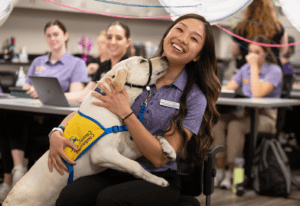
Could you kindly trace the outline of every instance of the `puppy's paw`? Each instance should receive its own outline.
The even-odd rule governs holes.
[[[165,138],[161,137],[160,136],[159,140],[164,154],[166,158],[167,158],[171,161],[175,161],[176,159],[176,153],[174,149]]]
[[[169,186],[168,180],[167,182],[165,179],[158,177],[157,178],[154,183],[160,186],[165,187]]]

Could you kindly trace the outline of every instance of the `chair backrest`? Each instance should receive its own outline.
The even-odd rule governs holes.
[[[193,136],[187,145],[187,157],[188,158],[184,159],[180,157],[177,160],[177,172],[179,175],[181,179],[181,195],[199,196],[202,192],[202,187],[203,181],[202,183],[203,169],[203,165],[196,165],[193,161],[192,152],[194,148],[193,147],[193,142],[194,136]]]

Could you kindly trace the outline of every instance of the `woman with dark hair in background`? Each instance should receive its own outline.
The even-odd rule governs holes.
[[[63,189],[55,205],[73,206],[78,205],[118,205],[171,206],[177,204],[180,194],[180,179],[176,172],[177,168],[176,162],[169,162],[162,152],[161,146],[155,136],[159,132],[163,131],[164,136],[177,152],[183,152],[189,140],[193,137],[194,146],[193,157],[201,156],[203,161],[213,141],[212,128],[218,120],[218,114],[215,105],[220,93],[221,87],[217,75],[217,68],[213,35],[210,25],[203,17],[195,14],[189,14],[180,17],[172,23],[163,36],[159,46],[158,56],[166,56],[169,62],[167,73],[157,81],[155,85],[150,86],[151,94],[142,124],[137,118],[141,105],[147,95],[146,91],[138,97],[130,109],[127,91],[116,92],[115,88],[111,85],[111,81],[107,79],[111,92],[101,84],[97,85],[107,94],[103,96],[92,93],[92,95],[102,101],[93,104],[105,107],[122,118],[127,117],[124,121],[135,143],[143,155],[138,161],[145,169],[160,177],[165,178],[169,183],[169,187],[162,187],[115,170],[109,169],[99,174],[83,177],[76,180]],[[65,157],[63,149],[67,145],[75,149],[75,145],[67,139],[63,138],[59,132],[54,132],[50,138],[49,167],[52,172],[52,163],[58,171],[63,172],[62,168],[67,171],[66,167],[61,160],[61,157]],[[178,103],[179,109],[161,106],[159,101],[163,99]],[[63,127],[74,114],[70,114],[62,123]],[[67,162],[71,164],[76,163],[66,158]],[[135,115],[127,116],[133,112]]]
[[[106,34],[106,46],[107,52],[109,56],[109,60],[105,61],[106,62],[101,63],[101,67],[98,68],[96,72],[92,76],[92,81],[90,81],[83,91],[79,92],[74,92],[66,93],[66,96],[69,101],[82,101],[90,91],[92,91],[96,85],[97,81],[101,79],[105,74],[107,72],[116,64],[121,61],[126,59],[130,56],[126,53],[131,43],[130,34],[130,30],[128,26],[122,22],[116,21],[111,24],[107,27]]]
[[[94,58],[92,57],[86,62],[88,74],[93,74],[97,71],[101,64],[102,63],[108,60],[109,60],[109,54],[107,50],[106,44],[107,39],[106,38],[106,32],[105,30],[100,32],[97,38],[97,43],[98,53],[97,57]]]

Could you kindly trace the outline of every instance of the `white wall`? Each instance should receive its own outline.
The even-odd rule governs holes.
[[[138,42],[142,43],[146,41],[151,41],[156,44],[158,44],[164,32],[171,21],[165,21],[122,19],[89,14],[68,12],[54,11],[30,9],[19,8],[15,8],[5,23],[0,28],[0,49],[5,43],[6,39],[12,36],[16,37],[16,41],[15,52],[19,52],[21,47],[26,46],[29,54],[34,54],[45,53],[48,49],[43,30],[46,23],[54,19],[58,19],[64,23],[70,36],[68,44],[68,49],[70,53],[82,53],[78,43],[83,35],[88,36],[92,39],[93,43],[92,54],[96,54],[97,52],[96,39],[98,34],[101,30],[105,30],[108,25],[113,22],[118,20],[126,23],[130,27],[132,42]],[[2,49],[0,53],[4,53]]]
[[[97,54],[96,41],[97,35],[100,31],[105,29],[111,22],[120,20],[128,24],[131,30],[131,34],[132,42],[138,42],[142,43],[146,41],[151,41],[156,44],[158,44],[164,32],[171,22],[166,20],[150,20],[128,19],[122,19],[90,14],[69,12],[31,9],[19,8],[15,8],[8,19],[0,28],[0,48],[5,44],[6,39],[12,36],[16,37],[16,45],[15,52],[19,52],[21,47],[26,46],[29,54],[37,54],[44,53],[48,50],[43,31],[44,25],[49,21],[55,19],[61,20],[66,26],[70,37],[68,45],[68,49],[70,53],[81,53],[81,49],[78,44],[79,41],[83,35],[88,36],[92,39],[93,43],[92,54]],[[218,58],[226,59],[231,58],[230,49],[231,36],[214,26],[213,31],[215,39],[216,49],[216,53]],[[292,27],[292,26],[289,20],[277,10],[278,16],[280,20],[285,27]],[[293,28],[291,29],[286,28],[287,33],[293,35],[296,40],[300,40],[300,32]],[[300,61],[300,51],[291,58],[292,61]],[[238,22],[232,19],[233,24],[227,26],[227,29]],[[300,49],[300,45],[296,45],[296,51]],[[4,53],[2,49],[0,53]]]

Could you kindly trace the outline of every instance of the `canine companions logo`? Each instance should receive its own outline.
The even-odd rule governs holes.
[[[78,150],[76,151],[69,147],[66,147],[64,150],[66,154],[70,159],[75,160],[76,160],[79,155],[84,151],[89,148],[94,141],[104,133],[104,130],[100,127],[93,121],[92,120],[81,115],[77,113],[74,116],[68,124],[65,129],[63,136],[73,142],[77,146]]]

